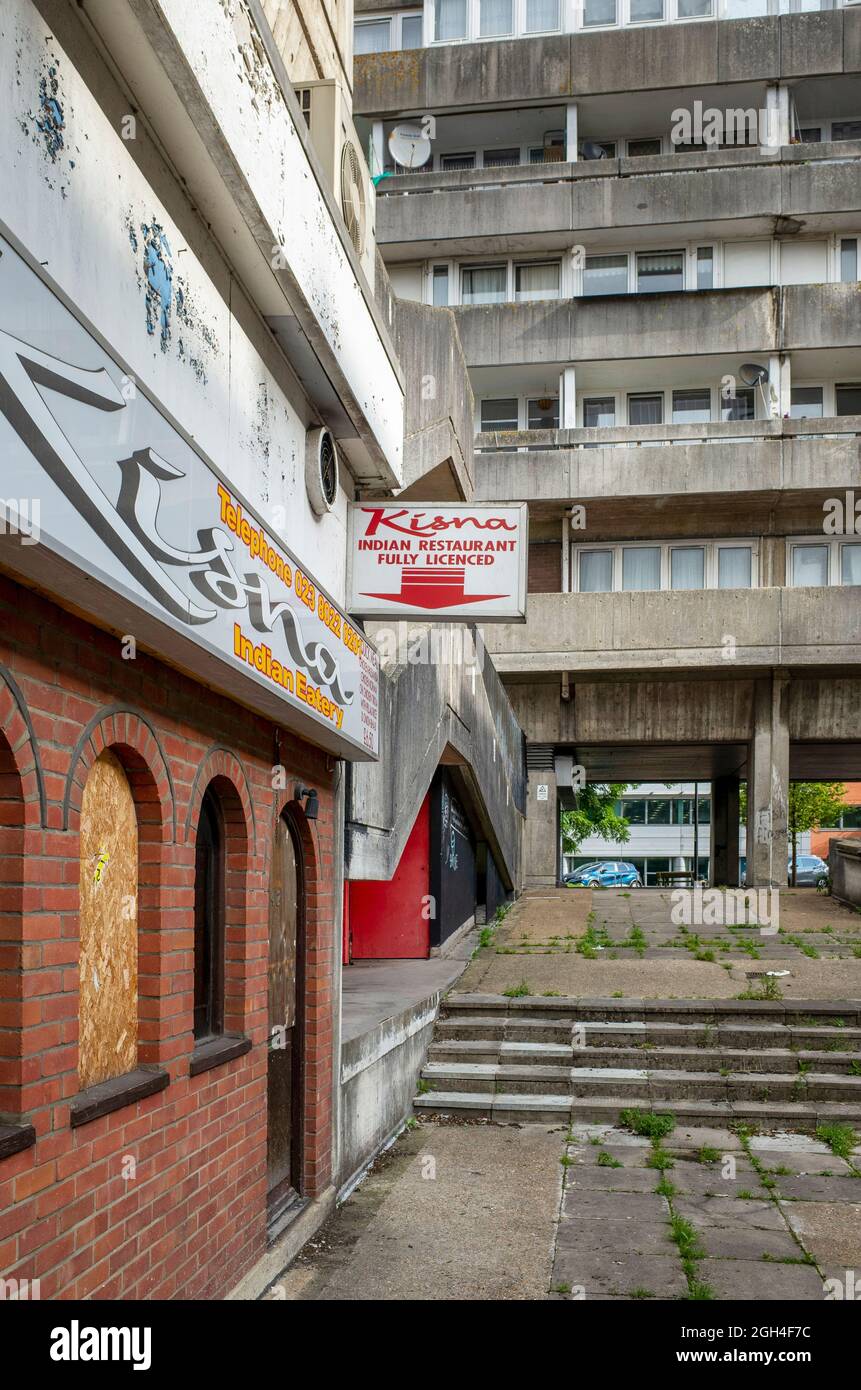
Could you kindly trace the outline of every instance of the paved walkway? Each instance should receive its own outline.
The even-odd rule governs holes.
[[[823,1143],[798,1135],[747,1137],[723,1131],[680,1128],[656,1142],[615,1127],[587,1126],[568,1133],[559,1127],[421,1123],[406,1132],[265,1296],[271,1300],[500,1300],[763,1299],[824,1300],[830,1278],[845,1286],[848,1270],[861,1271],[861,1175],[861,1148],[847,1162]]]
[[[481,949],[456,987],[465,992],[499,994],[525,985],[529,994],[645,998],[731,998],[758,985],[768,971],[782,971],[773,988],[786,998],[861,998],[861,915],[810,889],[781,890],[778,900],[778,931],[769,930],[775,923],[687,925],[673,921],[673,899],[669,890],[529,890],[514,904],[488,946]]]

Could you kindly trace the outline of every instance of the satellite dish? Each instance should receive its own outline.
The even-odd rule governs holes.
[[[748,387],[761,386],[769,379],[769,374],[767,368],[759,364],[753,363],[743,363],[739,370],[739,374],[743,383]]]
[[[585,160],[599,160],[607,158],[606,151],[604,147],[594,142],[586,141],[582,146],[582,155]]]
[[[419,169],[427,163],[431,153],[431,142],[421,127],[406,125],[394,127],[388,139],[388,146],[393,158],[397,164],[406,169]]]

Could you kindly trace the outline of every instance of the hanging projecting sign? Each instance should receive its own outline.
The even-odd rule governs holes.
[[[351,507],[350,570],[347,607],[355,614],[375,618],[394,616],[470,622],[526,621],[527,505],[469,505],[457,503],[356,503]]]
[[[8,525],[0,527],[0,563],[104,625],[134,637],[144,647],[241,702],[343,757],[369,760],[378,757],[378,659],[376,651],[226,479],[187,440],[118,365],[8,242],[0,238],[0,493],[6,510],[26,514],[31,535],[14,534]]]

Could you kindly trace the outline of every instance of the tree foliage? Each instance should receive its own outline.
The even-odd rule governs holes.
[[[577,805],[574,810],[563,811],[561,816],[562,848],[564,854],[576,855],[583,841],[592,836],[597,836],[606,841],[622,844],[630,840],[629,823],[626,818],[618,814],[615,808],[616,803],[627,789],[629,784],[622,783],[610,784],[587,783],[577,792]]]
[[[788,804],[788,831],[790,843],[791,881],[795,883],[797,866],[797,842],[800,835],[813,829],[835,825],[845,805],[846,788],[842,782],[796,782],[790,782]],[[740,819],[744,823],[747,813],[747,784],[742,784],[740,788]]]

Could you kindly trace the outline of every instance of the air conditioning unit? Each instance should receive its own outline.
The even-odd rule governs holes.
[[[343,88],[333,79],[304,84],[297,91],[297,96],[310,132],[312,143],[342,214],[349,235],[370,286],[374,286],[375,221],[375,191]]]

